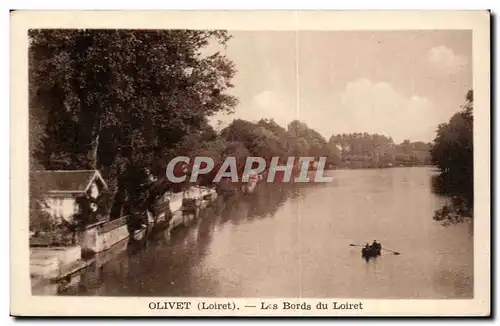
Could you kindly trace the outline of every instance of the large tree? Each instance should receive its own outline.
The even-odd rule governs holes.
[[[431,156],[433,163],[441,170],[440,181],[441,188],[447,193],[463,196],[468,200],[468,203],[471,207],[473,203],[473,182],[474,178],[473,173],[473,93],[471,89],[467,94],[465,99],[465,103],[462,107],[461,111],[453,115],[448,123],[443,123],[438,126],[436,136],[431,151]]]
[[[30,112],[29,117],[29,168],[29,208],[30,230],[38,229],[47,229],[51,228],[49,216],[43,210],[44,206],[43,195],[45,190],[42,184],[36,182],[36,171],[43,170],[43,166],[37,161],[37,154],[43,151],[43,143],[46,137],[44,124],[42,118],[36,116],[34,112]]]
[[[93,168],[100,169],[112,185],[131,165],[136,172],[137,166],[157,166],[163,170],[172,150],[186,135],[206,129],[208,117],[219,111],[232,111],[238,101],[227,93],[235,72],[234,64],[219,52],[207,53],[207,46],[213,44],[226,45],[230,37],[225,31],[171,30],[113,30],[79,29],[55,30],[30,30],[29,73],[31,111],[46,119],[47,135],[43,151],[37,153],[38,161],[48,169],[72,169]],[[128,175],[138,175],[134,171]]]

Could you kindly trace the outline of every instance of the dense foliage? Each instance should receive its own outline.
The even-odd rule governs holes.
[[[232,111],[238,101],[227,93],[235,70],[232,62],[218,52],[206,54],[205,48],[212,43],[225,45],[230,37],[223,31],[165,30],[29,30],[30,43],[29,58],[30,113],[36,120],[32,133],[32,160],[47,169],[99,169],[113,190],[136,193],[145,176],[141,173],[143,167],[148,167],[156,172],[163,171],[167,160],[176,153],[186,135],[196,134],[209,129],[207,117],[219,111]],[[47,137],[42,139],[35,135],[40,125]]]
[[[433,146],[431,150],[431,157],[434,164],[439,168],[441,173],[435,181],[435,188],[438,192],[455,196],[454,201],[455,202],[453,210],[459,210],[459,213],[465,213],[471,215],[473,207],[474,186],[473,159],[473,93],[471,89],[467,94],[465,99],[465,103],[462,107],[461,111],[453,115],[448,123],[444,123],[438,126]]]

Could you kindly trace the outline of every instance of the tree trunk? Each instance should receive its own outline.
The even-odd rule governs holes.
[[[100,169],[99,168],[98,161],[98,156],[99,142],[101,127],[101,118],[99,115],[97,127],[94,134],[93,138],[91,151],[90,155],[90,159],[91,167],[96,170]]]

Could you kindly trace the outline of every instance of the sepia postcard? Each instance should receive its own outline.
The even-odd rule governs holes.
[[[485,316],[491,315],[490,231],[490,11],[11,11],[11,316],[142,316],[146,317],[261,316],[319,317],[358,316]]]

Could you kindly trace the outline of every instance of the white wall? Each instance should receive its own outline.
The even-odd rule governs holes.
[[[68,197],[63,197],[59,198],[46,198],[47,207],[46,211],[54,218],[62,218],[69,222],[72,221],[73,217],[77,212],[77,206],[74,198]]]

